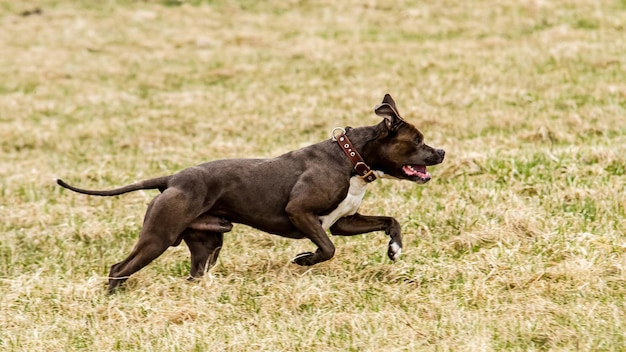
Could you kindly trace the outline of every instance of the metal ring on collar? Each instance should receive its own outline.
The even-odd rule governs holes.
[[[338,127],[336,127],[332,129],[331,134],[331,139],[332,141],[336,141],[337,140],[336,137],[337,133],[335,132],[339,131],[342,133],[340,134],[345,134],[346,132],[344,128]]]

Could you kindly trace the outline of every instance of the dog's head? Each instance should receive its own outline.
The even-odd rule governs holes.
[[[417,128],[403,119],[398,112],[395,102],[390,95],[386,94],[381,104],[375,108],[375,113],[384,118],[379,127],[381,131],[378,137],[367,144],[364,153],[368,156],[370,167],[375,170],[379,170],[392,177],[400,179],[404,179],[423,184],[432,178],[426,167],[442,163],[446,151],[442,149],[436,149],[424,143],[424,136]]]

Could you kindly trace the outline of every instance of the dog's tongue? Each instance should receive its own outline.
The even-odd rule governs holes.
[[[426,179],[430,179],[430,175],[426,168],[426,166],[412,165],[405,165],[401,168],[405,174],[409,176],[415,176]]]

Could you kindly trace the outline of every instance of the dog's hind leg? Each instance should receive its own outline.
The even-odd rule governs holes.
[[[141,269],[159,256],[170,246],[180,239],[180,235],[199,214],[203,204],[188,193],[176,188],[168,188],[151,203],[147,210],[143,228],[140,233],[138,241],[128,257],[122,261],[112,266],[109,275],[109,292],[112,293],[118,287],[130,276]]]
[[[214,265],[221,249],[223,241],[223,233],[228,232],[232,229],[233,225],[227,220],[207,214],[202,214],[192,221],[188,228],[184,231],[181,237],[186,242],[191,254],[191,263],[189,280],[200,277]]]
[[[183,239],[190,250],[191,258],[190,273],[189,280],[191,280],[202,277],[216,262],[223,244],[223,233],[192,230],[189,229],[184,232]]]
[[[108,292],[112,293],[133,274],[148,264],[162,254],[171,244],[160,241],[149,241],[154,236],[141,233],[139,241],[126,259],[113,265],[109,273]]]
[[[388,257],[392,260],[396,260],[401,256],[402,244],[401,228],[399,223],[394,217],[380,216],[365,216],[357,213],[351,216],[341,218],[333,225],[330,228],[331,234],[339,236],[351,236],[376,231],[383,231],[391,237],[388,247]]]

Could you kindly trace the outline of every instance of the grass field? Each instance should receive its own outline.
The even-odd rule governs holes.
[[[277,1],[122,1],[0,0],[0,351],[498,351],[622,351],[626,344],[626,1],[591,0],[567,1]],[[403,116],[423,130],[428,144],[447,150],[445,163],[430,169],[434,179],[424,186],[382,179],[369,188],[360,213],[396,216],[404,230],[404,257],[392,264],[387,258],[384,232],[333,240],[337,247],[335,259],[306,269],[289,263],[297,253],[314,249],[311,242],[283,239],[240,225],[227,235],[219,261],[203,281],[187,282],[190,255],[184,245],[171,249],[128,281],[125,291],[107,297],[105,290],[109,266],[127,256],[135,242],[147,204],[157,191],[144,191],[113,198],[88,197],[64,190],[53,183],[54,176],[87,188],[108,188],[151,177],[166,175],[207,160],[255,156],[268,157],[326,139],[334,126],[374,125],[381,120],[372,111],[387,91],[393,95]]]

